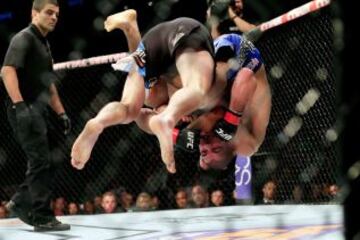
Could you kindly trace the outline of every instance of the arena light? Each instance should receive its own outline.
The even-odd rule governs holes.
[[[72,7],[75,6],[82,5],[83,1],[81,0],[68,0],[68,5]]]
[[[7,20],[12,19],[13,15],[12,12],[1,12],[0,15],[0,22],[3,21]]]

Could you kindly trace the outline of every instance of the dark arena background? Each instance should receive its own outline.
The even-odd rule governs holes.
[[[336,2],[317,11],[266,31],[255,43],[263,57],[272,93],[272,110],[265,140],[258,152],[251,159],[251,174],[246,176],[251,184],[251,196],[245,199],[234,199],[234,193],[240,184],[236,175],[235,159],[229,168],[220,172],[203,172],[198,169],[198,155],[181,155],[176,160],[177,174],[168,174],[161,160],[158,139],[140,130],[135,123],[108,128],[101,135],[85,168],[80,172],[70,165],[70,153],[72,145],[87,121],[95,115],[108,102],[120,99],[127,74],[111,69],[112,57],[104,58],[97,64],[89,64],[89,58],[127,52],[125,37],[121,31],[107,33],[103,28],[103,23],[108,15],[131,8],[137,10],[140,30],[143,34],[150,28],[160,22],[182,16],[191,17],[205,23],[208,4],[206,0],[160,0],[156,1],[128,0],[59,0],[60,16],[57,29],[48,36],[55,64],[78,60],[85,66],[56,64],[57,86],[65,108],[72,121],[72,133],[66,137],[62,134],[55,114],[50,111],[49,135],[53,160],[58,170],[54,177],[53,206],[61,205],[65,209],[68,203],[75,203],[80,210],[77,216],[81,217],[86,202],[92,203],[105,192],[112,191],[117,195],[120,209],[136,212],[136,207],[125,208],[126,199],[135,206],[137,196],[144,192],[159,200],[151,213],[154,219],[165,219],[163,210],[176,209],[176,194],[179,189],[186,189],[190,203],[193,186],[200,184],[208,201],[215,190],[221,190],[224,195],[223,205],[231,208],[224,207],[225,215],[216,208],[204,208],[199,215],[226,216],[227,225],[220,230],[202,235],[184,235],[184,232],[210,232],[212,226],[191,230],[179,227],[155,237],[150,230],[139,237],[139,231],[132,238],[128,235],[96,237],[99,239],[316,239],[344,239],[355,239],[359,229],[357,224],[342,225],[353,220],[343,220],[341,208],[345,199],[353,194],[352,189],[357,187],[358,175],[344,174],[355,165],[351,155],[343,165],[342,133],[348,105],[343,103],[344,87],[341,81],[344,43],[344,8]],[[273,231],[271,237],[252,235],[229,235],[242,230],[270,227],[263,223],[237,228],[234,218],[229,218],[232,212],[242,212],[237,207],[261,209],[271,215],[281,212],[284,217],[277,217],[273,228],[288,229],[286,213],[292,212],[295,207],[301,214],[303,206],[312,213],[324,212],[319,221],[323,228],[313,235],[305,231],[299,235],[280,236],[285,233]],[[26,159],[22,150],[15,140],[6,116],[5,100],[7,96],[4,85],[0,80],[0,199],[3,204],[11,198],[19,184],[23,181],[26,169]],[[0,0],[0,62],[2,63],[11,37],[30,23],[31,0]],[[307,2],[298,0],[255,1],[245,0],[245,19],[257,24],[270,20]],[[22,230],[27,229],[25,225],[0,220],[0,239],[21,239],[12,226],[18,224]],[[275,184],[274,202],[273,206],[259,206],[263,195],[263,189],[270,180]],[[130,224],[134,216],[129,213],[114,213],[119,215],[117,227],[121,228],[122,219]],[[175,220],[194,224],[185,215],[196,217],[196,213],[186,209],[183,218]],[[75,232],[69,231],[69,238],[50,238],[55,239],[70,239],[71,234],[76,235],[76,226],[84,225],[78,217],[74,219]],[[105,216],[110,223],[96,226],[111,226],[112,218]],[[150,217],[143,215],[138,215],[139,222]],[[96,234],[91,237],[79,234],[86,239],[93,239]],[[360,222],[358,215],[354,214],[354,221]],[[247,214],[261,214],[252,210]],[[308,223],[300,221],[299,225],[304,226]],[[28,239],[41,239],[30,235]],[[95,229],[84,229],[91,232]],[[68,210],[63,210],[65,216]]]

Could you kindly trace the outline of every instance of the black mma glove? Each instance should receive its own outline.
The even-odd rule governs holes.
[[[15,108],[16,117],[17,119],[27,117],[31,116],[30,115],[30,111],[28,107],[24,101],[22,101],[20,102],[14,103],[12,107],[14,110]]]
[[[240,124],[242,114],[240,113],[236,113],[228,109],[227,109],[225,113],[223,118],[218,121],[215,125],[213,129],[214,134],[217,136],[222,140],[225,141],[231,141],[237,130],[238,125]]]
[[[59,120],[61,123],[62,128],[64,135],[68,135],[70,133],[71,129],[71,121],[70,119],[65,112],[58,115]]]
[[[188,152],[197,152],[199,148],[200,138],[200,131],[198,130],[183,128],[185,129],[179,130],[178,128],[174,128],[173,133],[173,142],[175,146],[175,148],[179,148],[184,150]]]

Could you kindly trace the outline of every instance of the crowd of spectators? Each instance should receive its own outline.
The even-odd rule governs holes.
[[[55,216],[76,215],[109,214],[114,213],[137,212],[153,211],[158,210],[164,210],[159,206],[164,206],[161,202],[163,198],[157,195],[146,192],[141,192],[135,196],[122,188],[122,191],[114,190],[107,191],[90,199],[83,202],[77,202],[69,201],[64,197],[58,197],[52,200],[52,206]],[[303,204],[309,201],[329,203],[339,195],[339,187],[335,184],[315,184],[311,186],[310,196],[304,196],[304,191],[302,185],[295,185],[291,192],[290,199],[282,202],[278,200],[277,181],[270,179],[263,184],[259,196],[254,198],[252,202],[256,205],[267,204]],[[190,187],[178,188],[173,195],[173,199],[166,199],[166,201],[172,201],[172,209],[200,208],[217,207],[236,204],[236,200],[226,201],[226,191],[220,188],[216,188],[208,189],[204,186],[200,184],[196,184]],[[7,211],[5,207],[7,201],[2,201],[0,205],[0,218],[7,218],[18,217],[12,213]]]

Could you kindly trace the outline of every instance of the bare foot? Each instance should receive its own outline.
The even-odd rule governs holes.
[[[85,127],[81,133],[78,137],[73,145],[71,153],[71,163],[73,167],[79,170],[83,169],[86,163],[89,159],[93,148],[101,132],[97,124],[90,120],[85,126]]]
[[[131,9],[129,9],[116,14],[111,15],[105,20],[104,25],[107,32],[109,32],[115,29],[120,29],[126,32],[130,29],[138,28],[136,17],[137,19],[137,14],[135,10]]]
[[[172,122],[168,120],[164,120],[164,118],[160,115],[158,115],[151,118],[149,124],[152,131],[157,137],[159,141],[160,145],[161,155],[162,159],[166,166],[168,171],[171,173],[175,173],[176,172],[174,155],[173,150],[173,142],[172,138],[173,124]]]

